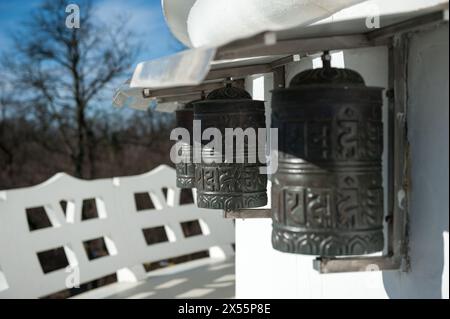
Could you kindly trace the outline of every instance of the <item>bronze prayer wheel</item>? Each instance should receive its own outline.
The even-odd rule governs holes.
[[[195,186],[197,190],[197,207],[227,210],[233,210],[241,208],[250,208],[263,206],[267,204],[267,195],[266,191],[267,181],[267,175],[261,174],[259,168],[265,164],[259,162],[256,155],[256,162],[252,163],[248,160],[247,154],[258,151],[256,146],[245,143],[244,153],[238,152],[235,148],[233,162],[227,162],[224,154],[212,154],[205,144],[202,149],[202,158],[201,163],[196,163],[195,174]],[[265,128],[265,117],[264,102],[252,100],[250,94],[241,88],[228,86],[212,91],[205,100],[194,103],[194,120],[200,120],[202,130],[209,128],[216,128],[220,131],[222,138],[222,148],[224,151],[225,141],[225,128],[241,128],[245,130],[253,127],[257,133],[257,128]],[[241,163],[237,162],[238,158],[244,159]],[[212,162],[215,158],[221,162]]]
[[[367,87],[361,75],[352,70],[332,68],[326,55],[323,68],[304,71],[295,76],[290,83],[289,88],[275,89],[272,93],[272,126],[279,129],[279,162],[278,171],[273,175],[272,192],[272,212],[273,222],[272,243],[274,248],[284,252],[313,255],[328,256],[358,255],[376,252],[383,249],[383,199],[382,176],[383,128],[381,119],[382,109],[382,88]]]

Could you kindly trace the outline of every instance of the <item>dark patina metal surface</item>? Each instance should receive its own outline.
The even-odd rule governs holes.
[[[243,154],[234,151],[234,159],[232,163],[226,163],[224,154],[215,155],[221,159],[222,163],[215,163],[211,161],[216,157],[204,146],[202,155],[202,162],[196,164],[195,173],[195,186],[197,190],[197,205],[203,208],[222,209],[227,211],[242,208],[252,208],[267,205],[267,195],[266,191],[267,181],[267,176],[259,173],[259,168],[264,164],[258,163],[258,157],[256,163],[248,163],[247,152],[258,152],[255,148],[249,147],[246,143]],[[222,135],[222,154],[225,149],[225,128],[240,128],[244,130],[251,127],[256,129],[265,127],[264,102],[252,100],[250,95],[244,90],[228,86],[211,92],[204,101],[194,103],[194,118],[201,121],[202,131],[208,128],[218,128]],[[244,157],[244,163],[235,163],[238,157]]]
[[[293,78],[289,88],[274,90],[272,94],[272,126],[279,129],[279,169],[273,176],[272,191],[272,215],[273,221],[272,244],[275,249],[285,252],[326,256],[359,255],[383,250],[383,197],[381,160],[383,145],[381,113],[382,109],[382,88],[365,87],[362,77],[355,71],[331,68],[325,60],[324,68],[306,71]]]
[[[176,179],[177,187],[182,188],[194,188],[195,169],[195,165],[193,162],[192,138],[193,116],[193,102],[191,102],[186,104],[184,108],[176,111],[176,117],[177,127],[186,128],[189,132],[191,138],[189,143],[183,143],[181,146],[180,162],[176,164]]]

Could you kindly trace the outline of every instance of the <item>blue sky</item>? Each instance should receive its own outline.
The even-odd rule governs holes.
[[[161,7],[161,0],[94,0],[98,14],[101,19],[106,21],[114,17],[115,15],[125,13],[130,18],[129,23],[130,28],[142,35],[142,50],[137,62],[167,55],[177,52],[183,49],[183,45],[176,40],[170,32],[165,22]],[[11,43],[8,35],[20,26],[20,22],[26,20],[31,10],[39,6],[43,0],[0,0],[0,51],[7,50]],[[78,3],[74,0],[70,3]]]

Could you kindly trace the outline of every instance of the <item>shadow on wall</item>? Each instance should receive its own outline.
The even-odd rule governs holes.
[[[410,273],[386,272],[382,275],[386,291],[391,298],[435,298],[448,297],[448,259],[445,266],[444,251],[449,248],[444,246],[444,233],[448,234],[449,212],[449,106],[449,81],[448,69],[449,44],[448,23],[437,29],[412,36],[410,44],[408,74],[409,81],[408,86],[409,95],[408,116],[408,134],[411,150],[411,184],[409,208],[410,230],[410,247],[411,269]],[[447,278],[443,279],[444,266]],[[442,289],[443,283],[446,288]]]

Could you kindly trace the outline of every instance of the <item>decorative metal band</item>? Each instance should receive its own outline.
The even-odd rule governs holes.
[[[312,255],[329,256],[359,255],[373,253],[383,249],[384,243],[383,231],[381,229],[369,231],[353,232],[326,232],[308,231],[306,232],[292,231],[282,228],[274,227],[272,233],[272,244],[275,249],[283,252]]]
[[[259,172],[260,165],[240,164],[236,163],[232,164],[208,164],[204,163],[196,165],[195,174],[195,186],[198,193],[197,203],[199,207],[231,210],[241,208],[250,208],[263,206],[267,204],[267,196],[266,192],[267,180],[267,176]]]
[[[383,194],[381,173],[376,170],[366,172],[348,173],[343,173],[316,168],[310,172],[305,171],[301,174],[276,174],[272,188],[272,201],[273,223],[274,228],[281,229],[285,232],[297,234],[283,237],[283,244],[277,244],[275,248],[285,251],[283,247],[290,239],[294,240],[287,247],[297,247],[297,240],[308,234],[327,234],[321,237],[325,242],[331,238],[340,238],[342,234],[351,232],[362,233],[378,231],[383,227]],[[343,254],[350,254],[355,251],[349,240],[333,240],[333,247],[336,256],[343,252]],[[329,257],[331,250],[315,239],[317,248],[296,248],[296,252],[308,254],[308,251]],[[372,244],[368,243],[364,246],[367,251],[380,251],[383,247],[378,240]]]
[[[297,227],[307,227],[311,229],[336,229],[352,230],[378,228],[382,226],[383,220],[383,190],[381,184],[381,174],[371,173],[369,174],[336,174],[332,175],[326,174],[319,174],[296,176],[292,176],[288,179],[281,179],[280,175],[274,181],[272,188],[272,202],[274,223]]]
[[[195,175],[196,188],[200,191],[211,192],[222,192],[231,193],[248,192],[252,193],[266,190],[267,180],[267,176],[259,172],[260,165],[242,164],[235,163],[233,164],[204,164],[196,164]]]
[[[264,192],[254,193],[238,194],[234,195],[230,194],[216,194],[198,193],[197,200],[197,204],[199,208],[221,209],[227,211],[239,209],[244,208],[254,208],[264,206],[267,204],[267,195],[265,191]]]
[[[188,163],[179,163],[177,164],[176,165],[176,175],[177,187],[182,188],[193,188],[195,184],[195,164],[191,163],[187,164]]]

